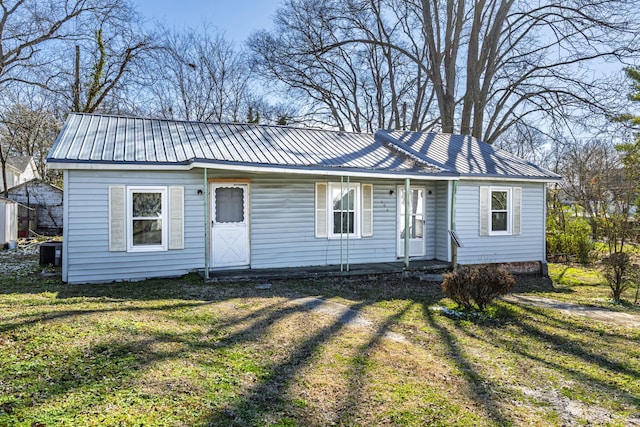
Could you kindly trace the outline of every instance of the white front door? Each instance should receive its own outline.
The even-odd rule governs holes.
[[[213,268],[224,267],[246,266],[250,263],[248,204],[248,184],[224,183],[215,183],[210,186],[211,194],[211,264]]]
[[[425,222],[424,217],[425,207],[424,203],[425,197],[425,187],[410,187],[408,207],[409,215],[409,226],[407,231],[405,225],[405,187],[399,186],[397,191],[398,197],[397,204],[398,202],[398,218],[397,222],[398,226],[397,237],[397,252],[399,257],[404,257],[405,251],[405,232],[409,234],[409,256],[425,256],[425,240],[424,242]]]

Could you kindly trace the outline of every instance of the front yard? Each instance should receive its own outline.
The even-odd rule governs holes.
[[[0,281],[0,426],[117,425],[239,425],[309,426],[314,425],[640,425],[640,330],[558,311],[499,300],[490,307],[490,316],[455,319],[435,307],[452,306],[442,295],[438,284],[402,280],[290,281],[272,282],[269,289],[256,289],[256,283],[203,284],[196,275],[178,279],[102,285],[69,286],[48,275],[42,276],[34,255],[0,254],[4,273]],[[570,283],[571,272],[552,270],[559,282],[554,291],[538,292],[543,297],[607,306],[605,284],[580,280]],[[615,310],[640,315],[636,306],[615,306]]]

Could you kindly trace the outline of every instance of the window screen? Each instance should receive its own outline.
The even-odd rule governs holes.
[[[244,221],[244,188],[216,188],[215,193],[215,214],[216,222],[223,223],[235,223]]]

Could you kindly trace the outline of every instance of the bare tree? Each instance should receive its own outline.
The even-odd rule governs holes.
[[[530,161],[533,163],[547,167],[553,170],[557,170],[557,166],[554,164],[559,156],[557,149],[559,144],[553,144],[553,138],[523,121],[520,121],[506,131],[500,139],[496,142],[496,146],[509,152],[519,157]]]
[[[236,51],[231,43],[215,30],[205,26],[202,31],[188,29],[182,32],[165,28],[161,32],[161,48],[155,51],[150,66],[154,77],[147,82],[151,102],[157,106],[151,114],[167,118],[209,121],[244,121],[247,113],[247,99],[251,74],[242,54]]]
[[[145,72],[144,64],[154,46],[152,39],[141,27],[142,18],[126,3],[121,3],[101,14],[95,13],[83,19],[83,25],[77,29],[73,36],[48,45],[41,53],[42,57],[49,57],[49,65],[33,70],[34,79],[39,86],[50,92],[50,96],[54,97],[60,111],[121,113],[122,111],[131,112],[133,103],[130,91],[136,89],[139,76]]]
[[[426,54],[425,46],[400,35],[414,24],[414,19],[407,15],[396,28],[389,28],[383,17],[385,12],[380,1],[357,1],[348,2],[312,0],[289,0],[275,19],[275,33],[261,32],[253,34],[249,41],[253,61],[266,80],[277,80],[283,83],[285,92],[307,102],[309,111],[317,120],[344,130],[369,131],[383,127],[403,128],[420,126],[428,119],[422,112],[427,111],[432,98],[428,87],[424,84],[423,71],[399,52],[391,48],[391,41],[406,43],[406,50],[416,57],[424,58]],[[356,33],[369,40],[381,40],[387,43],[340,44],[342,40],[354,37]],[[325,49],[328,44],[333,49]]]
[[[575,203],[582,207],[591,225],[594,239],[599,237],[598,219],[607,215],[609,209],[614,201],[620,199],[617,194],[624,190],[620,158],[612,142],[598,139],[584,141],[574,141],[568,145],[560,165],[560,172],[564,178],[563,191],[570,202]]]
[[[80,67],[77,67],[75,72],[76,76],[73,93],[73,111],[92,113],[96,111],[102,106],[102,110],[113,110],[113,108],[105,107],[105,101],[117,90],[119,85],[131,70],[133,63],[139,59],[151,46],[150,41],[145,37],[138,37],[133,34],[129,34],[124,45],[119,44],[115,46],[114,40],[103,40],[103,28],[96,30],[96,51],[93,57],[93,63],[91,69],[86,75],[85,91],[82,90],[82,73]]]
[[[61,124],[49,110],[42,108],[35,110],[23,104],[17,103],[4,111],[0,118],[0,135],[4,148],[0,148],[0,160],[3,166],[4,173],[7,157],[27,155],[33,157],[39,174],[43,179],[47,180],[46,157],[60,129]],[[6,190],[6,181],[3,186]]]
[[[19,82],[46,86],[46,82],[34,78],[33,70],[49,65],[55,56],[41,54],[45,47],[53,42],[78,38],[79,31],[89,18],[97,16],[110,16],[116,10],[125,6],[125,0],[17,0],[12,2],[0,2],[0,88],[11,82]]]
[[[256,33],[249,42],[261,72],[282,82],[288,89],[307,96],[330,111],[338,127],[345,127],[341,120],[359,111],[353,101],[345,111],[336,111],[336,104],[347,95],[352,99],[355,79],[345,80],[341,75],[362,76],[367,67],[354,67],[360,72],[354,74],[343,58],[352,58],[365,49],[378,49],[386,62],[370,63],[385,80],[385,93],[389,94],[392,116],[403,116],[398,106],[405,105],[412,118],[408,127],[413,130],[438,128],[444,132],[469,134],[493,143],[515,124],[528,119],[532,122],[545,118],[565,118],[572,113],[588,111],[606,114],[610,94],[606,81],[598,81],[588,70],[588,65],[637,56],[640,13],[634,2],[614,0],[523,1],[505,0],[331,0],[287,0],[277,16],[275,33]],[[403,93],[401,76],[411,76],[413,90]],[[398,119],[385,120],[394,127],[399,127]],[[362,96],[378,92],[363,90]],[[376,104],[379,115],[383,104]]]

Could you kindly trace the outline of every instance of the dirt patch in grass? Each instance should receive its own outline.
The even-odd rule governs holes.
[[[509,295],[502,298],[506,301],[527,305],[540,308],[547,308],[561,311],[568,314],[586,317],[591,319],[624,326],[638,328],[640,327],[640,316],[627,313],[609,310],[602,308],[569,303],[533,295]]]

